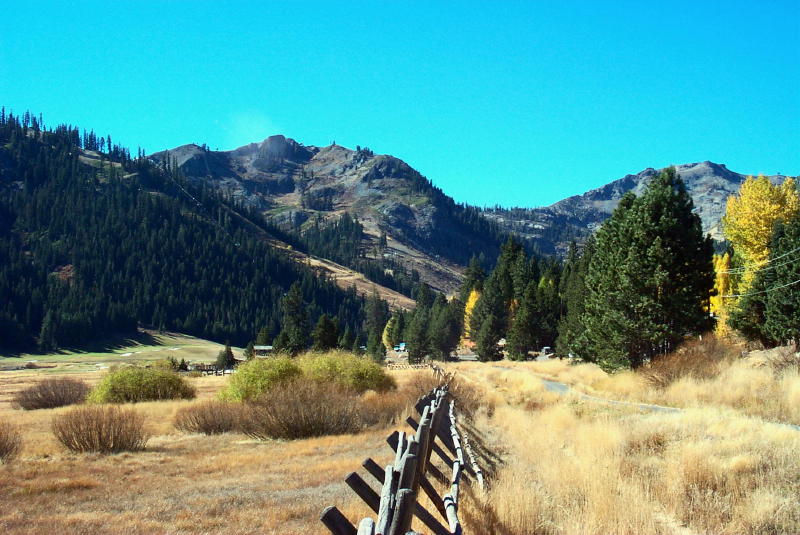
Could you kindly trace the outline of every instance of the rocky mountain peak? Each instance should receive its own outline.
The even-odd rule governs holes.
[[[572,239],[581,240],[600,226],[604,220],[610,216],[624,194],[630,191],[639,196],[660,170],[649,167],[637,173],[628,175],[580,195],[573,196],[546,207],[530,209],[500,210],[489,210],[484,214],[500,223],[501,227],[514,231],[532,240],[543,252],[564,255]],[[676,169],[693,199],[695,211],[700,217],[705,230],[716,240],[723,240],[720,224],[728,197],[737,193],[747,175],[730,171],[725,164],[706,161],[676,165]],[[784,177],[778,175],[769,177],[775,183],[781,183]]]

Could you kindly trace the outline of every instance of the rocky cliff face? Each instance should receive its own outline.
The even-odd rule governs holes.
[[[325,147],[307,146],[279,135],[226,152],[214,152],[192,144],[151,155],[154,161],[173,160],[190,178],[208,181],[241,201],[258,209],[275,222],[288,228],[302,229],[309,220],[338,218],[344,211],[357,216],[365,227],[364,250],[371,250],[383,233],[387,236],[388,246],[381,254],[390,256],[419,271],[423,279],[434,287],[450,292],[460,283],[462,268],[473,254],[494,254],[503,238],[490,228],[476,210],[456,204],[418,172],[400,159],[386,155],[376,155],[368,149],[351,150],[335,144]],[[659,170],[648,168],[636,174],[627,175],[604,186],[541,208],[486,209],[481,214],[504,231],[512,232],[530,241],[542,253],[564,256],[572,240],[582,241],[608,218],[626,191],[641,194]],[[727,198],[738,191],[746,175],[731,171],[723,164],[705,161],[675,166],[692,197],[705,229],[714,239],[723,240],[720,225]],[[774,183],[781,183],[784,176],[769,177]]]
[[[616,207],[622,196],[630,190],[639,196],[659,170],[648,168],[634,175],[627,175],[606,185],[577,196],[570,197],[547,207],[528,209],[493,209],[485,211],[484,215],[495,221],[503,228],[514,232],[532,241],[544,253],[564,255],[572,239],[580,241],[597,229]],[[696,213],[700,216],[705,230],[716,240],[723,240],[720,224],[727,198],[738,191],[746,175],[727,170],[725,165],[706,161],[675,166],[694,202]],[[781,183],[785,177],[779,175],[769,177],[775,183]]]
[[[168,158],[183,169],[188,178],[210,182],[242,202],[258,209],[274,222],[289,228],[301,229],[310,220],[338,218],[344,211],[357,216],[365,228],[364,250],[369,251],[384,233],[389,246],[380,253],[401,261],[410,269],[417,269],[423,279],[434,287],[449,292],[459,285],[462,269],[473,253],[496,254],[500,239],[485,230],[490,227],[475,210],[458,205],[402,160],[386,155],[376,155],[368,149],[351,150],[338,145],[324,147],[306,146],[283,136],[272,136],[260,143],[253,143],[231,151],[215,152],[196,145],[186,145],[151,155],[151,159],[160,163]],[[476,223],[467,216],[468,211],[478,218]]]

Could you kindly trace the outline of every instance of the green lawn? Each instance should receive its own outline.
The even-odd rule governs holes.
[[[183,359],[194,362],[212,362],[223,347],[221,344],[177,333],[160,333],[147,331],[130,337],[109,339],[82,349],[69,349],[47,354],[25,354],[10,356],[0,355],[0,369],[20,366],[34,360],[37,365],[46,366],[42,371],[71,371],[80,372],[125,363],[155,361],[172,357],[178,360]],[[242,349],[233,348],[236,355],[241,357]]]

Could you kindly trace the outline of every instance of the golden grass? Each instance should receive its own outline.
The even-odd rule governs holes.
[[[595,365],[588,363],[572,364],[565,360],[554,359],[543,362],[518,362],[502,361],[503,370],[493,367],[490,374],[500,375],[504,373],[526,377],[514,379],[518,383],[539,377],[565,383],[579,392],[610,399],[685,408],[699,408],[712,407],[732,409],[744,416],[754,416],[770,421],[800,425],[800,367],[773,367],[768,359],[742,359],[709,355],[706,363],[694,363],[682,375],[677,373],[661,386],[652,382],[646,369],[608,374]],[[498,386],[519,396],[520,385],[508,386],[501,382]],[[476,364],[461,363],[456,368],[467,369]],[[701,360],[705,357],[701,351],[694,356]],[[717,352],[719,343],[712,346]]]
[[[456,367],[471,381],[493,391],[496,408],[492,416],[485,416],[481,426],[503,443],[498,448],[507,450],[503,467],[498,471],[487,494],[467,503],[462,511],[467,527],[465,533],[638,535],[684,533],[739,534],[800,533],[800,456],[800,432],[745,416],[737,409],[708,407],[677,413],[642,412],[632,407],[611,406],[580,400],[573,396],[556,396],[535,385],[532,369],[541,370],[543,366],[517,365],[510,370],[461,364]],[[591,378],[595,388],[604,381],[591,367],[573,373],[555,361],[544,366],[553,378]],[[726,394],[716,393],[717,401]],[[625,374],[625,383],[633,380]]]
[[[291,441],[256,441],[242,434],[228,433],[211,436],[181,433],[172,426],[179,410],[214,399],[231,377],[207,376],[188,379],[197,390],[197,399],[144,402],[132,406],[145,417],[146,429],[151,436],[144,451],[110,455],[69,453],[56,441],[51,431],[51,418],[71,409],[67,407],[29,411],[13,410],[11,404],[13,392],[36,382],[45,370],[0,373],[0,420],[13,421],[23,432],[24,446],[16,463],[0,467],[0,534],[81,533],[159,534],[168,533],[319,534],[328,533],[318,519],[323,507],[335,505],[354,521],[372,513],[343,482],[346,474],[358,469],[366,456],[385,466],[394,456],[385,439],[412,404],[412,386],[424,372],[409,370],[393,372],[399,387],[390,400],[370,391],[362,396],[364,405],[369,407],[373,426],[359,433]],[[103,371],[70,375],[95,385]]]
[[[459,513],[467,534],[537,535],[762,534],[800,534],[800,432],[763,420],[796,421],[800,391],[797,369],[779,371],[739,359],[722,362],[713,375],[682,377],[659,388],[635,372],[609,375],[590,365],[572,366],[560,361],[525,363],[462,363],[448,366],[469,389],[478,406],[468,427],[476,432],[473,442],[491,484],[486,493],[465,486]],[[298,533],[326,533],[317,518],[323,507],[334,504],[354,522],[373,513],[342,483],[345,475],[357,469],[366,456],[385,466],[393,457],[384,440],[398,418],[376,417],[375,426],[357,434],[290,441],[258,441],[233,433],[210,436],[180,433],[171,426],[177,410],[214,398],[229,377],[192,378],[199,400],[139,403],[135,409],[145,415],[151,438],[146,451],[107,456],[65,453],[49,432],[50,417],[69,408],[13,412],[5,396],[0,401],[0,419],[12,419],[24,429],[24,448],[16,464],[0,469],[0,531],[4,533]],[[425,371],[393,371],[399,390],[387,397],[369,391],[361,397],[378,414],[395,414],[412,403],[399,393],[426,387]],[[685,406],[681,413],[650,413],[631,406],[607,405],[547,391],[540,377],[544,376],[572,384],[576,390],[603,397]]]

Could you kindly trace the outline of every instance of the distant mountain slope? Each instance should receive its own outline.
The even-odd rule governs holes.
[[[531,241],[543,253],[564,256],[572,239],[581,241],[600,226],[605,219],[609,217],[623,195],[629,191],[640,195],[659,170],[648,168],[634,175],[629,175],[577,196],[570,197],[547,207],[535,208],[486,209],[484,215],[496,222],[501,228],[515,233]],[[720,221],[724,214],[726,201],[730,195],[737,193],[747,175],[731,171],[723,164],[706,161],[675,166],[686,185],[705,229],[715,240],[722,240]],[[769,177],[773,182],[780,183],[785,178],[781,175]]]
[[[400,159],[386,155],[376,155],[367,148],[352,150],[335,144],[326,147],[306,146],[283,136],[272,136],[260,143],[253,143],[231,151],[217,152],[195,145],[186,145],[150,155],[156,163],[174,162],[190,178],[214,185],[243,204],[256,209],[287,231],[302,234],[314,226],[331,223],[346,213],[358,218],[364,229],[360,255],[386,264],[386,270],[399,266],[419,272],[420,278],[434,287],[447,292],[454,291],[460,282],[462,269],[473,255],[483,254],[491,262],[498,252],[503,236],[477,209],[457,204],[418,172]]]
[[[132,333],[141,325],[174,330],[243,347],[266,325],[274,337],[282,322],[281,299],[293,283],[300,283],[310,326],[324,313],[336,318],[340,329],[364,339],[365,301],[349,283],[342,290],[331,278],[351,275],[333,265],[319,266],[306,256],[300,259],[264,238],[269,226],[210,187],[190,182],[174,169],[156,166],[142,157],[132,159],[127,150],[116,145],[101,151],[93,135],[81,137],[77,128],[63,125],[51,131],[41,129],[37,122],[0,113],[0,354],[34,348],[49,351],[62,347],[76,347],[112,333]]]

